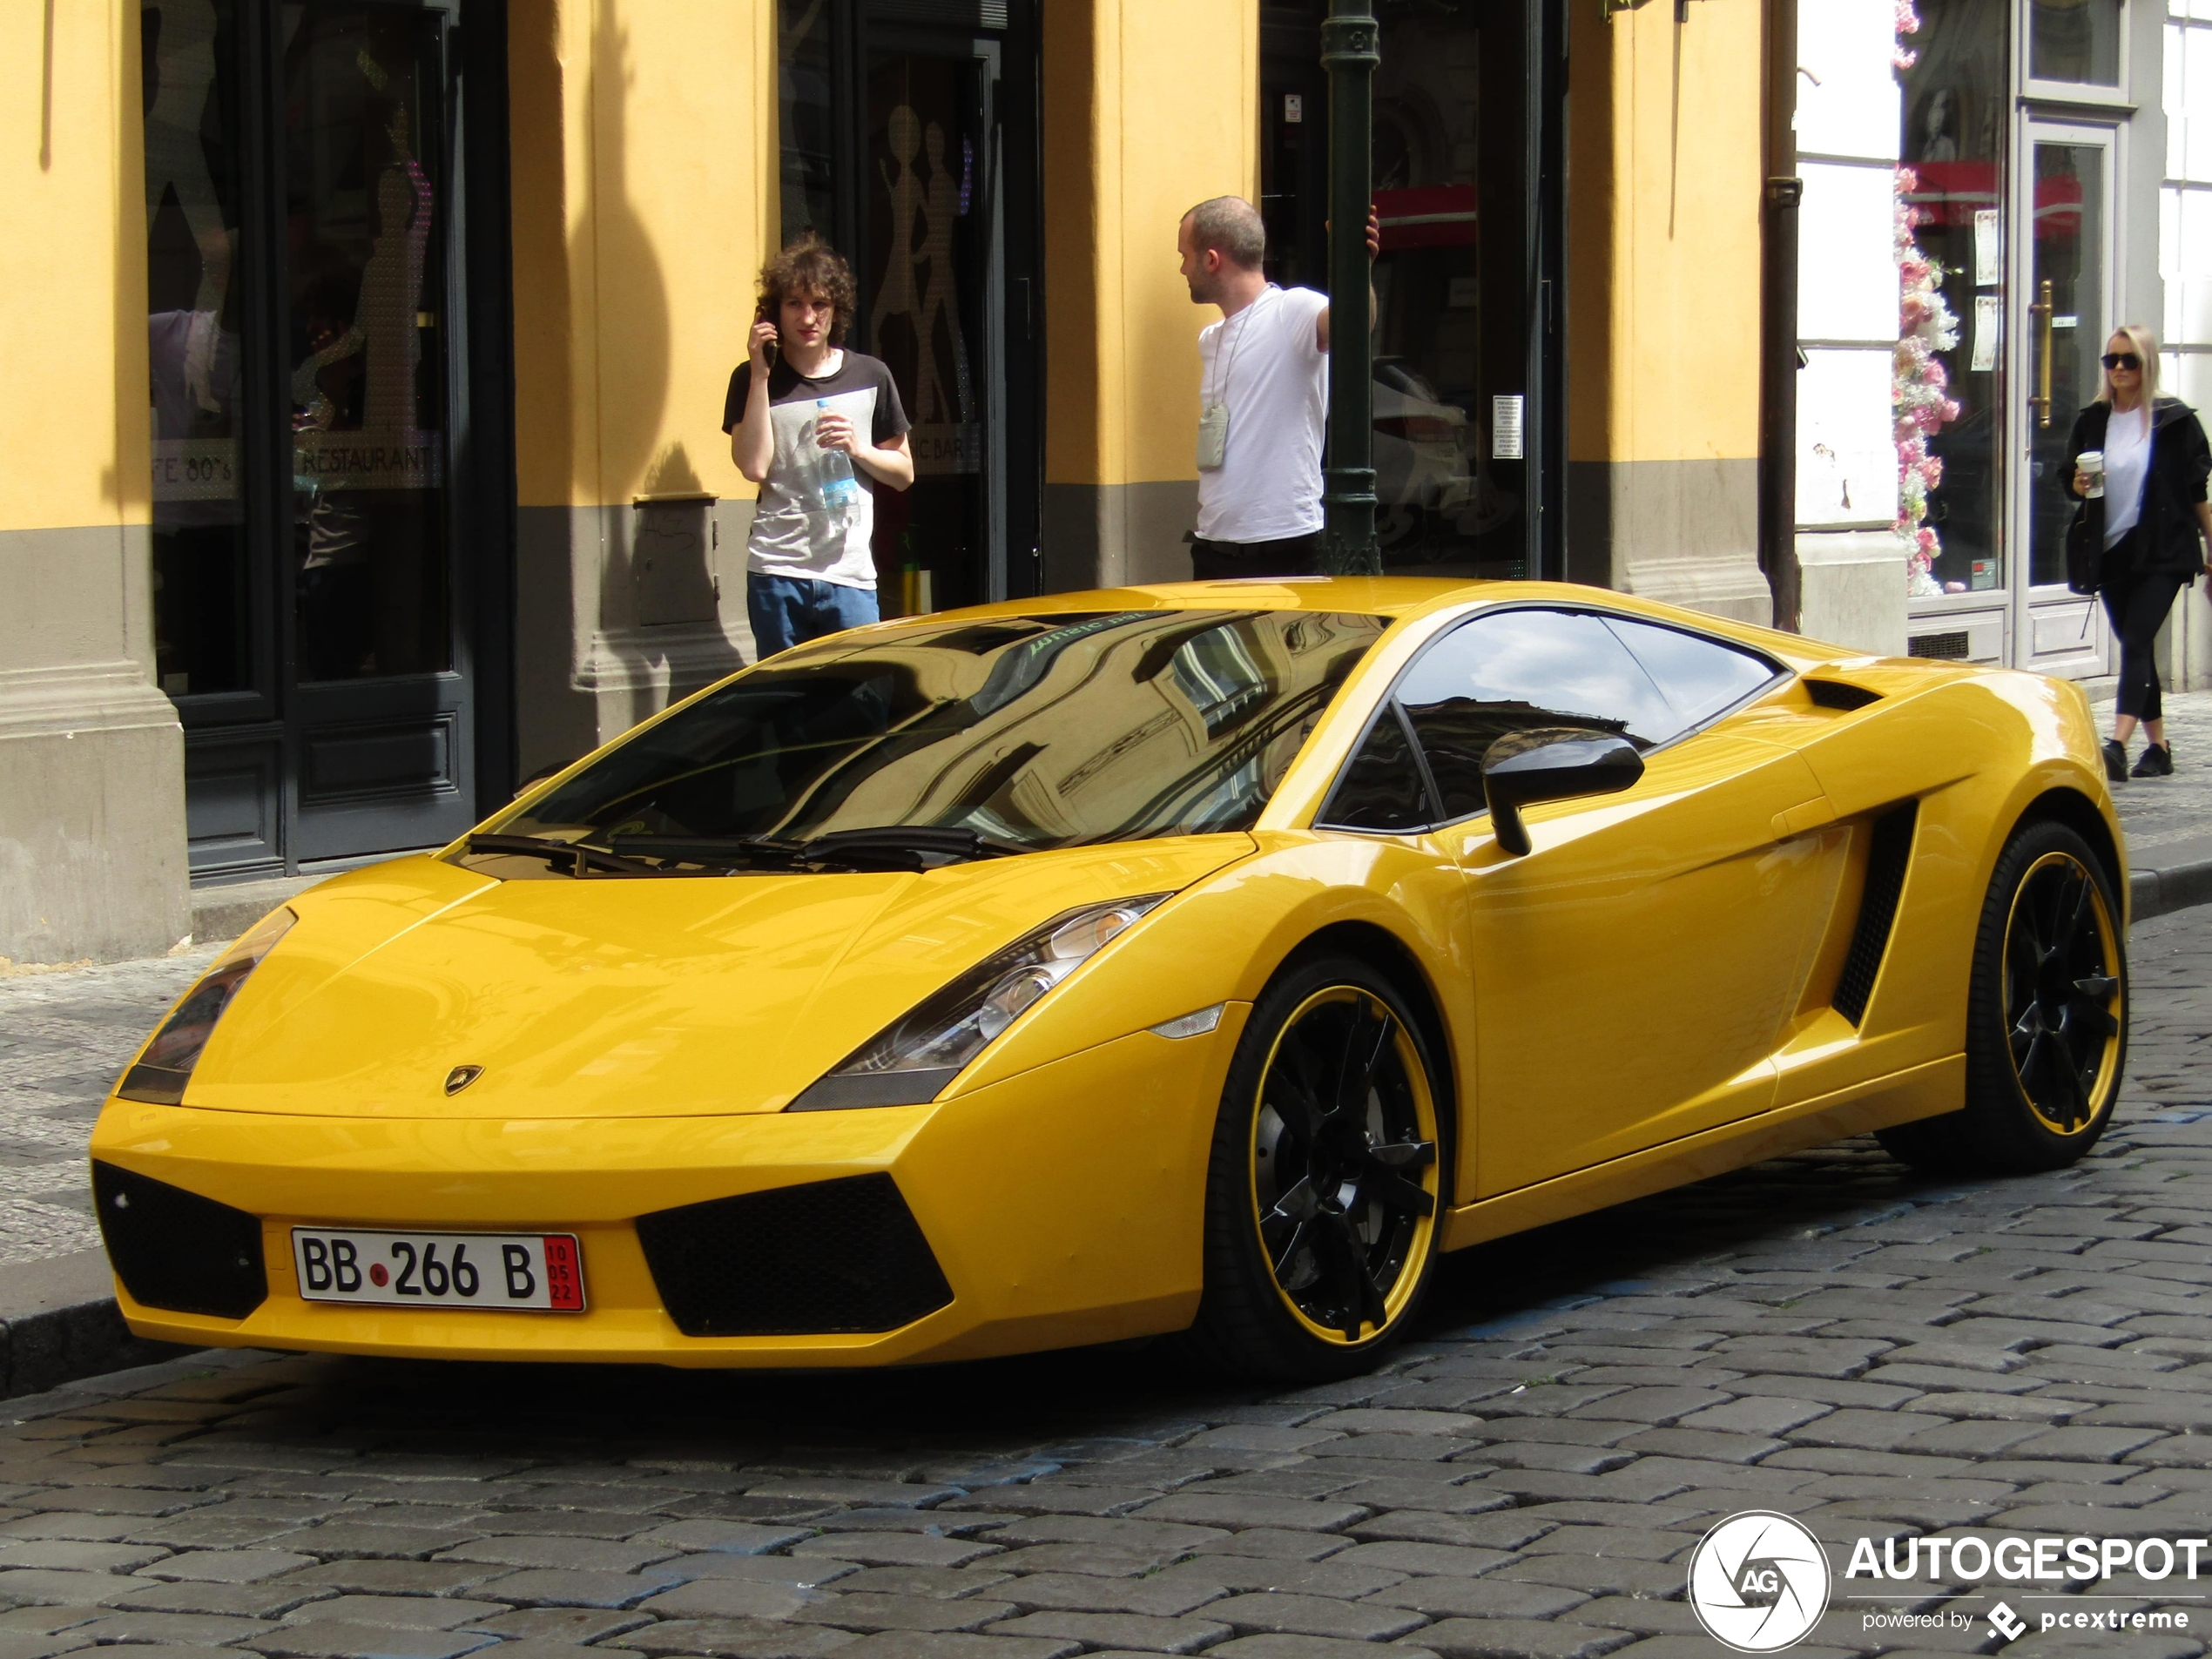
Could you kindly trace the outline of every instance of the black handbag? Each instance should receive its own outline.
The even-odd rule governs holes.
[[[2101,590],[2103,576],[2103,502],[2100,499],[2081,501],[2066,531],[2064,549],[2067,589],[2079,595],[2093,596]]]

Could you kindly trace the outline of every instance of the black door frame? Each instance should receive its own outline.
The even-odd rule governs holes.
[[[513,678],[515,485],[505,0],[350,0],[354,5],[448,13],[443,70],[448,107],[443,175],[448,182],[446,314],[455,340],[449,352],[448,581],[453,673],[461,678],[466,774],[455,779],[469,816],[511,794],[516,772]],[[239,339],[241,509],[250,670],[248,689],[174,698],[185,736],[187,775],[250,774],[263,829],[252,843],[195,864],[194,880],[229,880],[300,873],[301,693],[293,536],[281,110],[280,0],[237,0],[219,74],[235,90],[239,176],[238,244],[233,266]],[[327,869],[376,856],[381,848],[308,861]]]
[[[957,50],[985,40],[996,45],[995,116],[1001,136],[998,158],[998,280],[986,313],[992,318],[991,361],[998,368],[999,428],[1007,440],[998,480],[1000,522],[994,526],[986,583],[1011,597],[1035,597],[1044,591],[1042,534],[1044,390],[1041,0],[954,0],[924,9],[897,0],[830,0],[833,232],[835,246],[846,253],[859,280],[860,295],[850,337],[856,348],[871,351],[866,170],[868,55],[882,46]]]
[[[1487,217],[1506,207],[1519,219],[1517,246],[1494,249],[1485,239],[1477,267],[1486,286],[1509,273],[1521,291],[1520,314],[1507,331],[1524,340],[1524,556],[1531,577],[1565,580],[1565,262],[1568,0],[1520,0],[1507,34],[1521,70],[1522,108],[1503,113],[1514,128],[1525,160],[1519,180],[1483,176],[1481,206]],[[1325,238],[1328,85],[1318,60],[1323,0],[1264,0],[1261,8],[1260,96],[1294,89],[1304,94],[1305,165],[1312,182],[1271,217],[1292,216],[1302,267],[1316,287],[1327,287]]]

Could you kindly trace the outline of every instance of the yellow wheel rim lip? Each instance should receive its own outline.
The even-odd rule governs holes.
[[[2020,877],[2012,897],[2000,955],[2000,1023],[2008,1020],[2013,982],[2012,945],[2014,927],[2019,920],[2022,896],[2039,871],[2060,865],[2079,873],[2088,887],[2101,948],[2117,983],[2107,1010],[2122,1034],[2127,1023],[2127,988],[2124,973],[2117,971],[2121,961],[2117,933],[2102,888],[2091,868],[2071,853],[2056,849],[2038,858]],[[2068,1139],[2089,1134],[2102,1121],[2117,1084],[2122,1046],[2119,1035],[2106,1039],[2096,1077],[2086,1093],[2089,1111],[2079,1125],[2070,1128],[2050,1116],[2037,1102],[2020,1073],[2011,1046],[2009,1024],[2005,1024],[2001,1038],[2016,1093],[2039,1124],[2055,1136]]]
[[[1247,1191],[1251,1220],[1270,1282],[1284,1306],[1304,1330],[1319,1340],[1339,1347],[1356,1347],[1372,1341],[1396,1324],[1420,1285],[1440,1217],[1443,1150],[1427,1075],[1406,1024],[1389,1005],[1362,987],[1334,984],[1315,991],[1300,1002],[1274,1035],[1254,1094],[1247,1148]],[[1274,1274],[1259,1228],[1261,1213],[1258,1183],[1258,1137],[1265,1089],[1285,1038],[1312,1009],[1335,1002],[1374,1002],[1391,1021],[1393,1043],[1407,1078],[1420,1137],[1436,1143],[1439,1154],[1420,1171],[1418,1184],[1433,1201],[1429,1215],[1417,1217],[1402,1268],[1384,1298],[1384,1322],[1363,1321],[1359,1337],[1347,1340],[1342,1331],[1318,1325],[1302,1310]]]

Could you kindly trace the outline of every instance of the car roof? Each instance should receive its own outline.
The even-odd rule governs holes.
[[[1597,606],[1720,636],[1764,651],[1795,669],[1845,661],[1869,662],[1862,651],[1604,589],[1560,582],[1399,577],[1298,577],[1160,583],[1060,593],[962,609],[959,615],[979,618],[1143,610],[1252,610],[1363,613],[1405,622],[1476,604],[1529,603]]]

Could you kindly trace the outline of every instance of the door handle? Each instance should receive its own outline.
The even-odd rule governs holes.
[[[2054,292],[2053,280],[2046,280],[2040,284],[2039,300],[2029,307],[2031,317],[2040,320],[2040,360],[2038,371],[2038,393],[2028,399],[2031,406],[2039,411],[2039,427],[2048,429],[2052,423]]]

